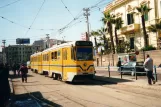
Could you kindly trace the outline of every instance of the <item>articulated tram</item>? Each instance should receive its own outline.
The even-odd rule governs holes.
[[[39,73],[40,74],[44,74],[54,78],[55,79],[60,79],[63,81],[72,81],[76,78],[83,77],[88,77],[92,78],[94,76],[95,72],[93,56],[93,45],[91,41],[77,41],[73,42],[65,43],[60,45],[54,46],[41,52],[36,53],[32,55],[31,55],[30,59],[31,65],[31,69],[35,72]]]

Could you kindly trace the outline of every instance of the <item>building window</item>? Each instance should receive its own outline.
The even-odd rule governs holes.
[[[134,49],[134,37],[133,37],[131,38],[130,39],[130,49]]]
[[[145,21],[148,21],[148,13],[145,13],[144,16]]]
[[[128,15],[127,13],[127,24],[129,25],[134,23],[134,20],[133,13],[129,13]]]

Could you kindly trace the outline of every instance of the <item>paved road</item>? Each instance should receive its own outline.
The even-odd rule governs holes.
[[[14,78],[12,79],[14,87],[15,93],[17,96],[20,95],[27,93],[34,98],[40,101],[40,103],[45,105],[46,104],[54,106],[75,107],[146,107],[161,107],[161,95],[160,90],[143,89],[143,88],[129,86],[116,84],[111,84],[111,83],[92,80],[88,80],[87,82],[83,83],[72,84],[59,81],[51,79],[52,78],[45,77],[42,75],[37,74],[30,72],[29,73],[28,83],[22,83],[20,78]],[[43,103],[43,101],[45,102],[47,103]]]

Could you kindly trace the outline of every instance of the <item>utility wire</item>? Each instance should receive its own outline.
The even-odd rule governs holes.
[[[30,28],[30,30],[39,30],[41,31],[50,30],[48,31],[52,30],[50,31],[56,30],[58,29],[50,29],[36,28],[32,28],[31,26],[31,28],[27,26],[25,25],[20,24],[7,18],[3,16],[0,16],[1,19],[2,17],[2,19],[7,21],[11,23],[12,24],[14,24],[18,26],[22,27],[26,29],[29,29]]]
[[[105,1],[106,0],[102,0],[98,2],[94,5],[89,8],[92,8],[96,7],[101,3]]]
[[[74,19],[74,16],[73,15],[68,8],[63,1],[64,0],[61,0],[62,3],[70,14],[71,14],[71,15]]]
[[[41,9],[43,6],[46,0],[44,0],[36,15],[28,30],[26,32],[25,37],[27,35],[32,26],[36,19],[38,15],[41,10]]]
[[[0,7],[0,8],[4,8],[11,5],[16,3],[22,0],[17,0],[15,1],[14,1],[5,5],[1,6]]]
[[[2,16],[0,16],[1,18],[13,24],[15,24],[24,28],[27,28],[28,30],[28,27],[24,25],[22,25],[10,20],[9,19]]]

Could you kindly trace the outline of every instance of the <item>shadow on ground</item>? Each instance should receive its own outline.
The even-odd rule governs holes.
[[[18,76],[18,75],[9,74],[9,78],[13,78],[11,79],[17,78],[21,78],[21,75]],[[27,74],[27,77],[35,77],[33,75]]]
[[[102,76],[96,76],[92,79],[86,78],[84,78],[80,80],[75,80],[72,82],[66,82],[67,84],[76,85],[89,85],[93,86],[98,85],[111,85],[116,84],[122,82],[132,82],[132,80],[124,79],[114,78]]]
[[[125,82],[134,82],[132,80],[124,79],[111,77],[101,76],[95,76],[95,78],[93,79],[101,81],[105,81],[111,84],[115,84]]]
[[[28,93],[19,95],[14,95],[13,98],[11,107],[63,107],[60,105],[55,103],[44,98],[40,92],[33,92],[29,94]]]

